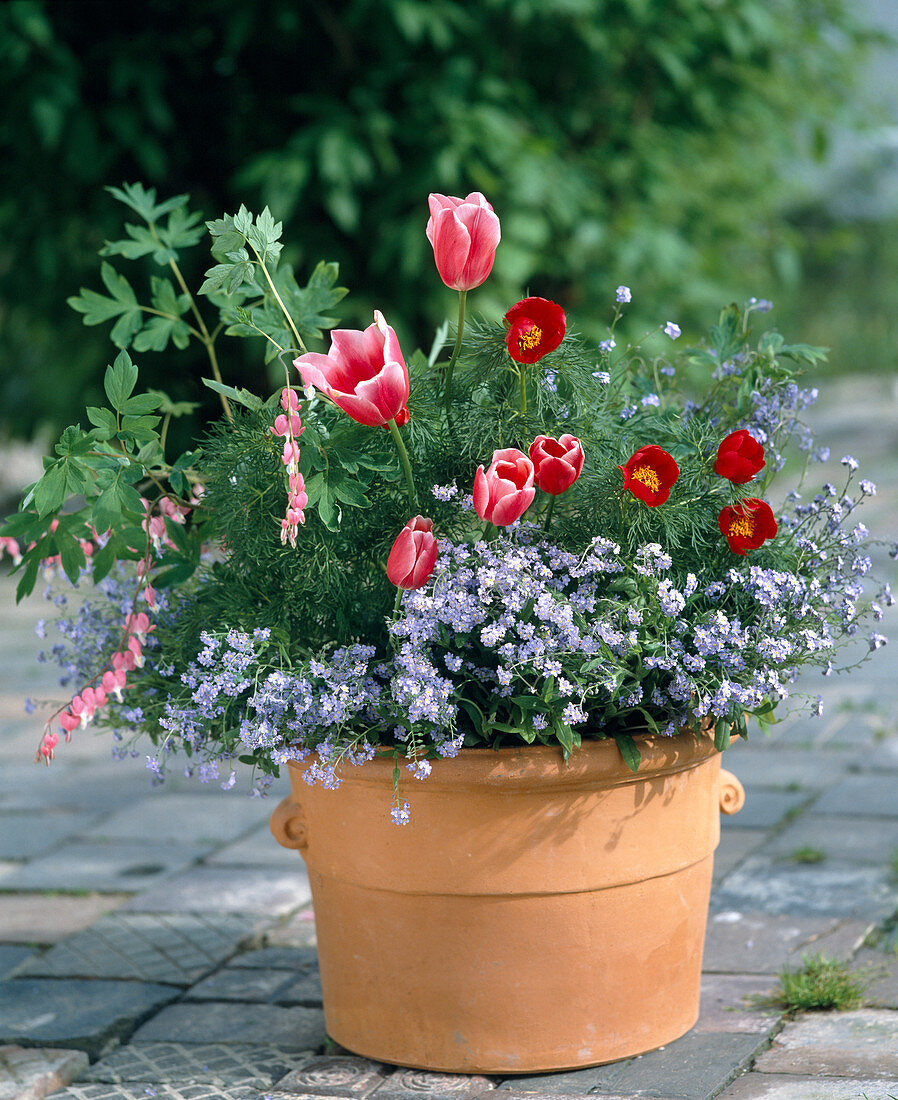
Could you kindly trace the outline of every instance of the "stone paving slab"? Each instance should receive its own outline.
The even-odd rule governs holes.
[[[188,991],[186,998],[192,1001],[220,1001],[229,1000],[247,1002],[288,1004],[293,1003],[309,1003],[320,1005],[322,1001],[320,979],[315,969],[299,977],[283,970],[256,969],[226,969],[203,980]]]
[[[251,968],[284,969],[294,971],[307,970],[318,966],[317,953],[314,947],[266,947],[242,952],[228,961],[228,968]]]
[[[780,863],[761,853],[747,857],[726,879],[715,895],[715,905],[722,908],[759,910],[773,914],[803,916],[871,917],[878,920],[889,916],[898,906],[898,895],[887,868],[879,866],[860,866],[848,863],[825,862],[821,864]]]
[[[190,1000],[230,1000],[248,1002],[291,1004],[303,1003],[321,1006],[322,994],[317,965],[297,974],[282,970],[256,968],[250,969],[228,968],[210,976],[191,988],[185,996]]]
[[[159,843],[143,843],[73,842],[60,845],[52,852],[34,859],[0,880],[0,890],[31,890],[54,889],[70,891],[82,889],[116,892],[137,892],[166,879],[202,857],[209,848],[192,845],[177,846]]]
[[[124,908],[144,912],[205,912],[254,913],[269,917],[285,914],[311,901],[311,891],[304,865],[300,864],[293,872],[273,868],[245,869],[236,875],[232,869],[213,867],[196,867],[178,875],[132,899]]]
[[[248,1086],[265,1089],[280,1080],[304,1060],[304,1056],[274,1045],[224,1043],[134,1042],[114,1049],[82,1074],[82,1081],[114,1083],[149,1081],[183,1086],[197,1084],[215,1085],[221,1087]]]
[[[491,1084],[488,1078],[477,1075],[459,1075],[444,1073],[431,1073],[419,1070],[399,1068],[391,1074],[369,1094],[372,1100],[463,1100],[469,1100],[489,1089]],[[334,1093],[329,1095],[347,1095]]]
[[[118,913],[96,923],[90,928],[55,946],[42,956],[31,959],[19,969],[18,974],[37,976],[133,979],[187,986],[219,965],[253,930],[252,922],[238,915],[228,914],[144,914]]]
[[[10,943],[54,943],[74,933],[89,927],[102,916],[118,908],[130,899],[128,895],[96,894],[84,897],[79,896],[28,894],[0,894],[0,940]]]
[[[271,1044],[290,1050],[311,1053],[321,1047],[327,1039],[323,1014],[319,1009],[300,1006],[283,1007],[265,1004],[252,1004],[224,1002],[170,1004],[136,1031],[133,1042],[161,1042],[206,1043],[237,1042],[248,1044]]]
[[[766,996],[774,989],[776,984],[771,978],[754,975],[735,975],[703,974],[701,986],[700,1016],[693,1030],[697,1032],[740,1032],[756,1034],[767,1034],[778,1022],[782,1013],[772,1009],[756,1007],[755,998]]]
[[[874,925],[874,921],[831,917],[800,917],[777,915],[747,910],[717,909],[716,896],[712,895],[713,907],[709,915],[703,959],[703,971],[742,974],[776,974],[785,966],[795,966],[805,952],[820,952],[834,958],[847,959],[858,949]]]
[[[810,792],[821,791],[836,784],[849,770],[869,761],[869,757],[855,749],[828,749],[824,752],[815,752],[772,744],[760,734],[747,743],[738,743],[729,749],[723,759],[724,766],[736,775],[753,797],[756,788],[779,789],[791,789],[798,792]],[[737,825],[741,816],[741,811],[733,820]]]
[[[765,834],[757,829],[745,829],[730,827],[721,831],[720,843],[714,853],[713,878],[715,884],[720,882],[744,860],[746,856],[756,849],[764,842]]]
[[[34,956],[34,950],[28,947],[15,945],[0,945],[0,979],[7,977],[23,963]]]
[[[805,791],[770,790],[748,787],[746,791],[746,800],[742,810],[733,815],[722,815],[721,820],[722,831],[732,828],[745,829],[768,829],[777,825],[790,813],[795,811],[809,800],[810,793]]]
[[[898,1077],[887,1079],[853,1079],[826,1077],[814,1077],[749,1073],[735,1082],[718,1096],[715,1100],[898,1100]]]
[[[314,913],[310,905],[295,913],[282,923],[271,926],[265,931],[264,939],[267,944],[273,947],[314,947],[317,943],[317,937],[314,919]]]
[[[53,1094],[53,1100],[153,1100],[249,1100],[264,1100],[264,1095],[256,1088],[245,1086],[220,1087],[216,1085],[200,1084],[175,1085],[145,1082],[122,1084],[76,1084]]]
[[[87,1069],[89,1059],[85,1053],[75,1050],[59,1050],[43,1048],[28,1048],[12,1045],[0,1046],[0,1100],[39,1100],[58,1089],[67,1085]]]
[[[898,953],[882,951],[864,947],[858,952],[853,961],[852,969],[872,979],[864,994],[865,1001],[869,1006],[898,1009]]]
[[[301,856],[294,850],[284,848],[275,841],[266,822],[264,826],[257,829],[242,839],[227,845],[208,857],[206,863],[216,866],[223,865],[229,866],[274,867],[290,870],[298,870],[302,864]],[[277,804],[271,801],[270,810]]]
[[[860,774],[847,776],[840,782],[821,796],[814,806],[815,813],[898,819],[898,798],[896,794],[895,777],[887,775]]]
[[[26,860],[52,850],[62,841],[67,839],[92,822],[98,815],[85,812],[73,812],[60,811],[43,813],[0,813],[0,859]]]
[[[86,812],[98,816],[115,811],[146,795],[150,789],[147,774],[128,766],[128,762],[109,759],[65,760],[61,756],[48,768],[35,765],[31,759],[33,750],[25,760],[4,761],[0,770],[0,812],[34,812],[36,805],[47,811]],[[108,737],[103,737],[104,756],[110,753]],[[57,752],[62,754],[70,747],[63,744]]]
[[[898,851],[898,818],[850,817],[806,813],[765,843],[759,854],[786,860],[797,851],[806,848],[822,852],[827,860],[885,865]]]
[[[176,987],[148,983],[14,978],[0,982],[0,1043],[49,1044],[76,1047],[96,1056],[108,1040],[124,1034],[134,1025],[180,994]]]
[[[205,793],[169,792],[161,788],[84,831],[82,835],[96,839],[133,840],[138,841],[150,837],[156,842],[216,846],[232,841],[254,827],[266,823],[277,803],[268,799],[249,798],[234,791],[225,793],[218,790],[216,798]]]
[[[554,1093],[527,1091],[518,1091],[512,1087],[507,1089],[503,1084],[501,1092],[487,1091],[478,1094],[471,1100],[557,1100],[558,1093]],[[654,1094],[629,1092],[625,1095],[620,1093],[609,1093],[605,1091],[590,1091],[589,1093],[573,1094],[564,1094],[569,1096],[578,1097],[582,1100],[631,1100],[635,1097],[649,1097],[653,1100],[680,1100],[669,1095],[661,1096]]]
[[[276,1083],[275,1094],[281,1096],[314,1095],[346,1098],[367,1097],[385,1083],[388,1077],[393,1080],[393,1068],[364,1058],[343,1056],[321,1056],[308,1059]],[[461,1093],[455,1088],[456,1078],[420,1073],[416,1079],[422,1084],[422,1091],[427,1088],[425,1078],[445,1087],[444,1091],[452,1095],[469,1095],[469,1092]],[[487,1082],[484,1078],[478,1077],[475,1091],[480,1091]]]
[[[754,1068],[761,1072],[872,1078],[893,1076],[898,1068],[898,1013],[880,1009],[860,1009],[855,1011],[808,1013],[786,1023],[783,1029],[774,1039],[771,1047],[757,1058]]]
[[[705,1100],[726,1084],[766,1041],[766,1035],[733,1032],[721,1033],[692,1031],[673,1043],[638,1057],[601,1066],[563,1073],[522,1077],[500,1084],[497,1091],[500,1095],[506,1087],[522,1091],[541,1090],[551,1095],[574,1095],[615,1092],[628,1096],[667,1096],[681,1100]]]

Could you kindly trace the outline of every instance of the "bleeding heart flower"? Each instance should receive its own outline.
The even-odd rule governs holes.
[[[530,297],[517,302],[504,316],[508,329],[505,340],[510,357],[518,363],[533,364],[559,346],[564,337],[566,329],[566,319],[564,311],[555,303],[539,297]]]
[[[427,582],[434,569],[438,553],[438,547],[436,539],[432,533],[433,521],[419,515],[408,521],[395,540],[390,552],[387,563],[387,576],[396,587],[408,590],[420,588]]]
[[[737,554],[744,555],[747,550],[757,549],[763,542],[776,536],[779,528],[770,506],[764,501],[756,498],[747,498],[732,506],[725,506],[719,514],[718,522],[720,531],[725,537],[731,550]]]
[[[744,428],[730,434],[720,443],[714,468],[715,473],[737,484],[744,484],[751,480],[765,466],[764,449]]]
[[[453,290],[466,291],[481,285],[490,274],[501,235],[499,219],[482,193],[474,192],[463,199],[434,193],[429,196],[430,217],[426,229],[426,235],[433,248],[436,265],[442,281]]]
[[[529,455],[534,466],[536,486],[543,491],[552,495],[558,495],[568,490],[581,474],[584,460],[584,453],[580,440],[569,434],[563,434],[558,440],[544,435],[538,436],[529,447]]]
[[[406,404],[409,394],[409,377],[396,334],[379,311],[374,311],[375,323],[364,330],[334,330],[331,334],[331,347],[328,354],[307,353],[293,361],[306,386],[313,386],[324,393],[357,422],[370,426],[382,426],[397,417]]]
[[[672,487],[678,479],[679,467],[671,455],[657,445],[648,445],[636,451],[624,466],[619,466],[624,475],[624,488],[650,507],[656,507],[667,501]]]
[[[473,501],[475,510],[480,518],[499,526],[506,526],[516,521],[527,509],[535,497],[534,478],[534,467],[532,461],[518,449],[509,448],[494,451],[491,464],[485,472],[482,464],[478,469],[474,480]]]

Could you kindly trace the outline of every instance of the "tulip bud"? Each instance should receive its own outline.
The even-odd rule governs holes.
[[[536,486],[543,491],[552,495],[558,495],[568,490],[581,474],[584,460],[584,453],[580,440],[569,434],[564,434],[558,440],[540,434],[529,447],[529,455],[534,466],[534,478]]]
[[[437,541],[432,533],[432,519],[416,516],[402,528],[394,543],[387,560],[387,574],[389,579],[396,587],[411,590],[422,587],[433,573],[438,553]]]
[[[476,191],[463,199],[434,193],[429,196],[430,217],[426,229],[426,235],[433,248],[436,265],[442,281],[451,289],[467,291],[481,285],[490,274],[501,235],[499,219],[483,195]]]
[[[482,464],[478,469],[474,480],[473,501],[475,510],[479,517],[498,526],[507,526],[516,521],[527,509],[535,497],[534,478],[534,467],[531,459],[515,448],[495,450],[490,467],[485,472]]]

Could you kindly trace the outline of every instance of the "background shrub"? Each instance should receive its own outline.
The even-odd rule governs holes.
[[[342,321],[367,324],[375,302],[396,325],[406,346],[425,345],[454,302],[433,272],[424,233],[427,192],[486,192],[502,218],[503,239],[494,274],[470,306],[500,312],[527,290],[561,301],[580,326],[600,336],[619,282],[634,287],[631,333],[674,316],[686,330],[728,300],[786,292],[797,302],[807,239],[824,258],[827,238],[784,216],[806,193],[801,165],[825,150],[829,128],[844,115],[853,73],[871,36],[857,23],[850,0],[396,0],[158,0],[140,7],[108,0],[80,3],[14,0],[0,7],[0,89],[3,95],[0,221],[0,426],[29,437],[44,421],[57,428],[96,393],[109,353],[105,329],[85,329],[63,303],[83,285],[100,290],[96,253],[106,238],[120,235],[121,209],[101,188],[140,178],[164,196],[186,191],[207,217],[266,202],[285,223],[285,257],[306,275],[320,257],[341,263],[341,282],[351,288]],[[181,397],[208,400],[197,379],[167,377],[165,356],[146,354],[140,363],[147,380]],[[255,360],[226,367],[235,383],[259,370]],[[190,273],[198,284],[209,255],[201,245]]]

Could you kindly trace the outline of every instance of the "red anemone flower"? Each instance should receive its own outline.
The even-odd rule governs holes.
[[[667,501],[671,489],[679,475],[679,467],[671,455],[657,445],[648,445],[636,451],[624,466],[619,466],[624,475],[624,488],[650,507],[656,507]]]
[[[762,500],[755,498],[747,498],[732,506],[726,506],[720,511],[718,523],[720,531],[725,537],[731,550],[737,554],[744,555],[747,550],[757,549],[765,541],[772,538],[777,534],[778,526],[770,506]]]
[[[729,480],[735,484],[744,484],[751,480],[765,466],[764,449],[744,428],[730,434],[720,443],[714,468],[715,473]]]
[[[536,362],[559,346],[565,334],[566,320],[564,311],[555,303],[539,297],[530,297],[517,302],[505,315],[505,321],[508,327],[505,339],[510,357],[518,363],[531,364]]]

